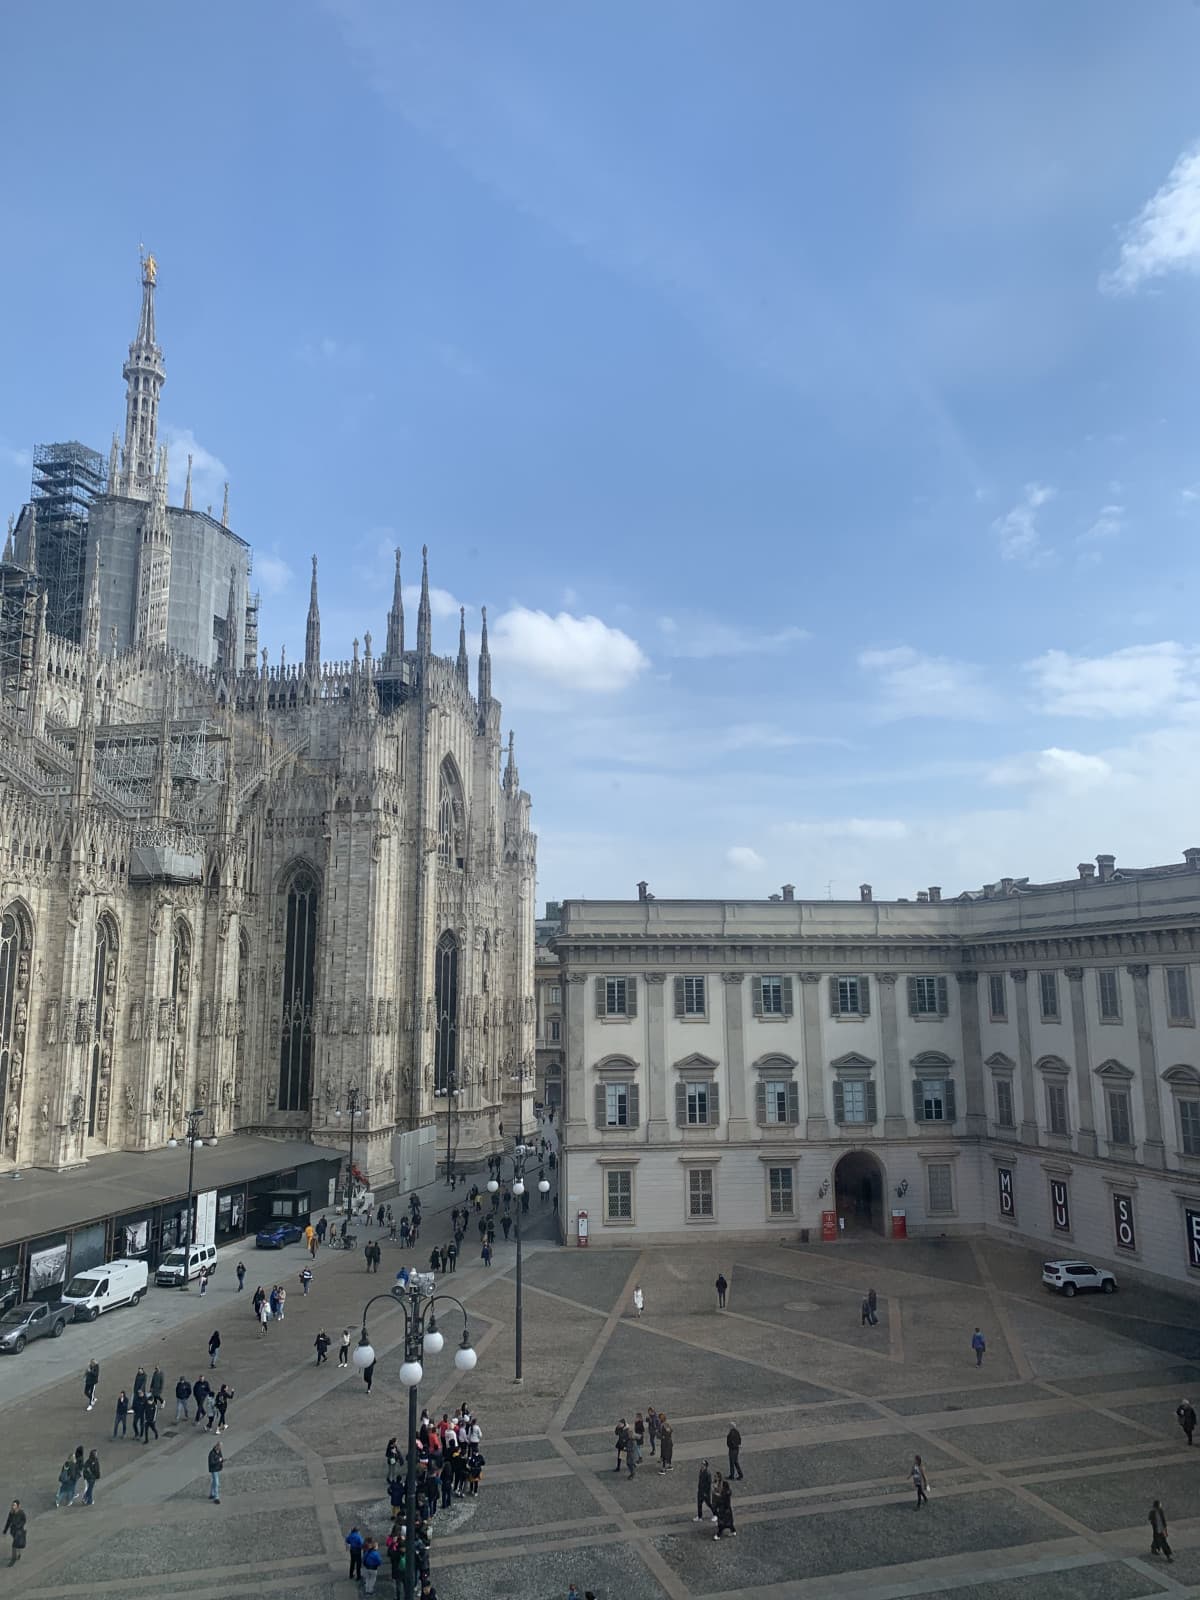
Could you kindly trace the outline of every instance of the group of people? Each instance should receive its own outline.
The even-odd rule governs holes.
[[[647,1443],[651,1457],[658,1456],[660,1476],[674,1469],[673,1458],[674,1438],[673,1429],[665,1414],[651,1407],[644,1416],[641,1411],[637,1412],[632,1426],[622,1417],[615,1426],[616,1464],[615,1471],[619,1473],[622,1468],[622,1456],[629,1478],[634,1477],[643,1457]]]
[[[727,1535],[736,1537],[732,1505],[732,1493],[729,1479],[719,1471],[714,1473],[710,1468],[709,1462],[706,1458],[700,1465],[697,1487],[697,1507],[694,1522],[704,1523],[706,1509],[716,1530],[712,1537],[717,1541]]]
[[[265,1336],[271,1321],[284,1321],[287,1295],[283,1285],[273,1285],[268,1292],[260,1284],[256,1289],[252,1298],[253,1314],[260,1327],[260,1337]]]

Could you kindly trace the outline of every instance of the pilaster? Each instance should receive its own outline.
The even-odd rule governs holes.
[[[1022,1143],[1037,1147],[1039,1140],[1032,1053],[1028,993],[1028,974],[1026,969],[1018,968],[1009,972],[1014,984],[1018,1041],[1018,1069],[1021,1083],[1022,1113],[1019,1136]]]
[[[828,1138],[829,1130],[825,1099],[824,1068],[821,1028],[820,993],[821,973],[803,972],[799,974],[802,1015],[803,1067],[805,1087],[806,1137],[811,1140]]]
[[[896,993],[897,973],[877,974],[880,1003],[881,1051],[885,1107],[884,1136],[888,1138],[902,1138],[908,1135],[908,1120],[904,1110],[899,1043]]]
[[[564,1000],[566,1043],[566,1119],[564,1145],[580,1145],[588,1142],[589,1126],[589,1104],[587,1091],[584,1043],[585,1009],[588,995],[586,975],[579,973],[567,973],[564,979]]]
[[[747,1113],[746,1073],[743,997],[744,991],[744,974],[726,971],[722,974],[724,1005],[725,1047],[729,1090],[729,1108],[727,1135],[728,1141],[747,1140],[751,1137],[751,1125]]]
[[[987,1121],[985,1106],[977,971],[963,970],[955,974],[958,983],[962,1033],[965,1098],[965,1129],[968,1137],[986,1137]]]
[[[1098,1143],[1095,1122],[1085,999],[1083,986],[1084,970],[1081,966],[1069,966],[1064,969],[1069,982],[1078,1109],[1078,1129],[1077,1148],[1080,1155],[1094,1157],[1098,1155]]]
[[[646,1061],[648,1102],[647,1137],[650,1142],[666,1141],[670,1135],[666,1107],[667,1067],[666,1060],[665,972],[647,972],[643,974],[646,993]]]
[[[1149,967],[1146,962],[1128,965],[1127,971],[1133,980],[1140,1074],[1146,1130],[1143,1146],[1143,1161],[1146,1166],[1162,1170],[1166,1167],[1163,1137],[1156,1048],[1154,1039],[1149,990]]]

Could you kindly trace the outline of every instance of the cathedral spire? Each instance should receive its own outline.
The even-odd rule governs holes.
[[[29,528],[26,560],[25,564],[26,570],[30,575],[37,575],[37,538],[38,532],[37,509],[36,504],[30,504]]]
[[[187,466],[183,506],[184,510],[193,510],[192,493],[192,475],[193,457],[190,452],[187,457]]]
[[[491,672],[491,664],[488,640],[486,606],[482,606],[482,626],[480,652],[478,666],[478,688],[477,697],[481,717],[486,716],[488,705],[492,697]]]
[[[515,739],[514,732],[510,730],[508,741],[507,758],[503,782],[504,790],[510,793],[519,790],[519,779],[515,759],[514,745]]]
[[[227,480],[224,485],[223,507],[222,510],[221,523],[224,528],[229,528],[229,484]]]
[[[237,676],[237,570],[235,565],[231,564],[224,633],[222,639],[220,669],[228,685],[232,686]]]
[[[92,577],[86,607],[85,645],[88,659],[95,660],[99,653],[100,621],[101,608],[100,601],[100,582],[101,546],[98,540],[95,547]],[[94,675],[89,674],[88,682],[94,681]]]
[[[14,523],[14,516],[10,513],[8,519],[6,541],[3,553],[3,562],[8,563],[14,562],[14,543],[13,539]]]
[[[127,386],[127,400],[124,455],[119,488],[110,483],[110,492],[120,492],[132,498],[151,500],[153,492],[157,452],[157,427],[159,400],[165,377],[162,352],[156,342],[155,317],[156,258],[151,254],[144,257],[141,264],[142,301],[137,332],[122,370]]]
[[[317,565],[318,559],[315,553],[312,557],[312,570],[309,605],[306,625],[305,666],[306,675],[314,677],[319,676],[321,653],[319,604],[318,599]]]
[[[119,493],[119,476],[120,446],[117,434],[114,429],[110,449],[108,467],[107,492],[111,494]]]
[[[404,651],[404,616],[401,574],[401,551],[396,547],[393,601],[388,614],[388,628],[385,655],[385,670],[394,673],[399,672]]]
[[[167,642],[171,567],[172,556],[170,527],[166,509],[167,482],[166,447],[161,447],[158,470],[154,476],[152,501],[143,523],[138,569],[138,586],[135,643],[144,646],[165,646]]]
[[[431,654],[431,611],[429,589],[427,546],[422,546],[422,571],[421,590],[418,614],[417,639],[417,651],[420,656],[427,657]]]
[[[457,662],[457,670],[464,684],[469,683],[469,663],[468,659],[465,620],[465,607],[460,607],[460,629]]]

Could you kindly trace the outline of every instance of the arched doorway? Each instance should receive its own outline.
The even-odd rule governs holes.
[[[845,1232],[869,1232],[886,1235],[883,1171],[878,1159],[868,1151],[857,1150],[848,1153],[839,1160],[834,1171],[835,1204],[838,1216],[845,1219]]]

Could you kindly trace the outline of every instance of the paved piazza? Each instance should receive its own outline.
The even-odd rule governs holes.
[[[481,1497],[438,1515],[432,1554],[440,1600],[562,1600],[571,1580],[606,1600],[719,1595],[892,1597],[936,1594],[962,1600],[1129,1600],[1134,1596],[1200,1594],[1200,1448],[1189,1454],[1172,1412],[1182,1394],[1200,1398],[1200,1335],[1192,1302],[1138,1291],[1065,1303],[1040,1290],[1037,1257],[992,1242],[850,1243],[834,1247],[587,1251],[530,1241],[525,1268],[526,1385],[512,1382],[513,1246],[501,1245],[490,1273],[474,1261],[448,1284],[468,1300],[480,1363],[468,1380],[456,1379],[447,1353],[429,1365],[422,1398],[437,1414],[464,1393],[482,1417],[487,1465]],[[31,1512],[28,1554],[15,1573],[0,1567],[0,1592],[64,1597],[187,1595],[196,1600],[274,1593],[320,1600],[349,1593],[342,1539],[351,1521],[382,1535],[387,1526],[382,1447],[404,1429],[405,1395],[395,1378],[401,1317],[391,1305],[375,1307],[370,1332],[381,1357],[372,1397],[355,1372],[312,1365],[315,1331],[354,1324],[367,1293],[386,1288],[401,1252],[388,1247],[379,1277],[365,1274],[361,1257],[321,1253],[311,1297],[299,1295],[301,1252],[247,1253],[249,1291],[260,1278],[291,1284],[286,1321],[260,1340],[250,1319],[249,1294],[234,1295],[231,1251],[204,1303],[170,1294],[169,1312],[121,1312],[0,1362],[4,1497],[20,1496]],[[196,1378],[214,1325],[225,1340],[219,1374],[235,1387],[220,1507],[207,1502],[206,1437],[164,1421],[158,1445],[110,1441],[113,1398],[142,1362]],[[743,1435],[744,1482],[736,1486],[737,1538],[714,1544],[709,1527],[692,1523],[696,1469],[702,1455],[723,1466],[725,1431],[735,1417]],[[633,1482],[613,1472],[612,1424],[654,1404],[674,1421],[676,1471],[664,1478],[648,1459]],[[94,1508],[51,1509],[58,1464],[76,1442],[99,1445],[104,1473]],[[1157,1495],[1169,1511],[1175,1565],[1148,1560],[1147,1507]],[[83,1412],[81,1373],[93,1344],[102,1358],[102,1400],[90,1417]],[[907,1470],[919,1451],[931,1478],[931,1505],[915,1513]],[[880,1326],[860,1327],[859,1300],[871,1284],[879,1292]],[[968,1341],[978,1323],[989,1340],[985,1365],[977,1371]],[[718,1314],[712,1284],[720,1268],[731,1281],[728,1310]],[[647,1293],[643,1320],[629,1315],[634,1282]],[[391,1594],[385,1563],[377,1593]]]

